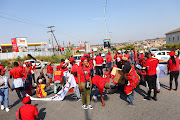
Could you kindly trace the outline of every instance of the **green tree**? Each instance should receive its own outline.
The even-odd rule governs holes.
[[[73,55],[72,50],[74,48],[74,44],[70,45],[70,49],[68,45],[65,51],[65,54],[64,55],[66,59],[68,59]]]

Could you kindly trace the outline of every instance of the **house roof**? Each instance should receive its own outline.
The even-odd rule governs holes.
[[[171,31],[165,34],[168,35],[166,34],[171,34],[176,32],[180,32],[180,28],[178,28],[176,29]]]

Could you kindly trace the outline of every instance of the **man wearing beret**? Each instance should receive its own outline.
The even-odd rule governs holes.
[[[25,105],[19,108],[16,113],[17,119],[18,120],[33,120],[38,119],[38,111],[36,106],[32,105],[31,104],[31,100],[29,96],[27,97],[25,97],[22,102],[25,104]]]

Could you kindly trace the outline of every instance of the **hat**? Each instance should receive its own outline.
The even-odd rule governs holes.
[[[32,64],[30,61],[29,64]]]
[[[28,62],[25,62],[26,65]]]
[[[38,82],[41,83],[44,81],[41,79],[39,79]]]
[[[82,62],[86,59],[88,58],[82,57],[81,58],[81,62]]]
[[[140,53],[145,53],[142,51],[140,51]]]
[[[22,101],[25,105],[27,103],[30,102],[30,100],[31,100],[29,96],[25,97]]]
[[[6,70],[7,69],[2,69],[1,72],[5,72]]]
[[[89,55],[86,53],[85,52],[83,56],[86,57]]]
[[[135,49],[132,50],[135,51]]]
[[[116,51],[119,53],[121,53],[121,50]]]
[[[108,54],[111,54],[111,52],[108,52]]]
[[[75,60],[75,59],[76,58],[72,57],[70,58],[69,59],[70,63],[71,62]]]
[[[60,69],[62,67],[59,65],[58,64],[57,69]]]
[[[175,52],[174,51],[170,51],[169,54],[171,56],[175,56]]]
[[[127,61],[129,59],[126,57],[122,57],[123,62],[124,61]]]

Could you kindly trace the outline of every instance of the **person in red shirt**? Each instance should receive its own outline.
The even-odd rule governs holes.
[[[4,69],[2,65],[1,66],[1,61],[0,63],[0,70]]]
[[[115,54],[114,58],[116,62],[117,68],[123,69],[122,68],[122,62],[121,62],[123,55],[122,55],[120,50],[118,50],[116,56]]]
[[[94,68],[93,57],[90,57],[89,63],[90,71],[91,78],[93,78],[94,74]]]
[[[97,96],[99,92],[101,95],[102,107],[106,106],[105,105],[104,99],[103,96],[103,89],[105,88],[106,89],[110,89],[110,77],[106,78],[101,77],[97,75],[95,75],[92,79],[92,83],[96,86],[95,90],[96,88],[96,92],[94,96],[92,97],[95,99],[97,99]]]
[[[175,86],[175,91],[178,91],[178,84],[179,70],[179,58],[175,58],[174,55],[175,57],[175,53],[176,52],[172,51],[169,53],[170,57],[170,58],[167,63],[168,70],[170,73],[170,87],[169,91],[173,90],[172,89],[172,82],[174,78],[175,80],[175,84],[176,88]]]
[[[54,92],[56,95],[57,91],[57,87],[59,83],[60,85],[60,83],[64,86],[63,74],[63,70],[61,68],[59,64],[57,67],[57,69],[58,70],[54,71]]]
[[[47,67],[47,71],[46,75],[47,75],[49,79],[49,83],[52,83],[53,73],[53,67],[52,67],[50,62],[49,61]]]
[[[138,55],[135,49],[133,50],[134,54],[134,64],[135,66],[138,61]]]
[[[108,66],[110,70],[112,66],[112,59],[111,52],[107,52],[109,53],[106,55],[106,60],[107,68]]]
[[[19,108],[16,113],[17,119],[18,120],[34,120],[38,119],[38,114],[39,114],[36,106],[35,105],[31,105],[31,101],[30,97],[25,97],[22,102],[25,104],[25,105]]]
[[[101,53],[99,53],[99,55],[95,57],[96,65],[95,67],[96,71],[96,75],[102,76],[103,75],[102,66],[102,65],[104,61],[103,57],[101,57]]]
[[[143,51],[140,51],[140,58],[145,58],[144,53]]]
[[[130,59],[130,55],[127,50],[124,55],[124,57],[128,58],[127,62],[128,61],[129,63]]]
[[[25,98],[26,93],[24,92],[23,81],[22,77],[24,76],[22,69],[19,67],[18,68],[19,64],[16,62],[14,62],[14,68],[10,70],[9,74],[11,79],[13,76],[14,81],[13,84],[17,94],[20,100],[22,101],[23,98],[24,96]],[[21,97],[21,93],[23,96],[23,97]]]
[[[82,100],[82,105],[83,103],[82,107],[85,109],[89,109],[87,108],[92,109],[93,109],[91,105],[90,104],[90,97],[92,85],[92,82],[90,74],[90,68],[87,66],[89,66],[87,60],[87,58],[85,58],[82,60],[82,64],[83,64],[81,68],[80,66],[77,72],[77,73],[79,88],[82,94],[81,96]],[[91,82],[90,83],[90,88],[86,88],[86,82],[88,83],[87,81]],[[87,105],[85,104],[85,100],[87,101]]]
[[[77,85],[75,85],[77,86],[73,88],[74,92],[74,95],[76,99],[80,99],[81,98],[79,89],[78,82],[77,72],[79,68],[80,67],[76,64],[75,59],[76,58],[72,57],[69,59],[71,66],[72,64],[71,74],[73,74]]]
[[[23,67],[23,75],[24,73],[23,79],[25,80],[29,80],[29,81],[32,86],[32,77],[31,73],[32,67],[31,67],[29,62],[25,62],[25,65],[27,66]]]
[[[156,68],[159,62],[157,59],[152,57],[151,53],[147,53],[146,55],[147,59],[145,63],[145,65],[147,73],[146,80],[148,84],[149,89],[148,92],[148,96],[143,99],[146,100],[151,100],[151,92],[153,86],[154,89],[154,96],[153,98],[156,102],[157,100],[157,92],[156,81],[157,77],[156,72]]]
[[[63,71],[64,76],[63,74],[63,76],[65,84],[66,82],[66,80],[68,72],[68,68],[67,67],[69,63],[68,62],[66,63],[64,59],[61,59],[61,63],[60,64],[61,68]]]

